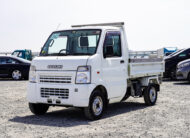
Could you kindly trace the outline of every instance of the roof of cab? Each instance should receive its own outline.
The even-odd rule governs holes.
[[[106,26],[87,26],[83,27],[73,27],[65,29],[57,30],[53,32],[67,31],[72,30],[77,30],[90,29],[99,29],[104,31],[105,30],[120,30],[120,27]]]

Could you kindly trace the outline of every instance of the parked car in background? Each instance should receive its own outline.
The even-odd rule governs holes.
[[[15,50],[11,55],[22,58],[28,60],[30,60],[31,62],[32,58],[32,51],[30,50],[25,49],[23,50]]]
[[[177,47],[164,47],[162,48],[157,50],[159,58],[160,57],[162,57],[167,56],[177,51],[178,50]]]
[[[23,78],[26,79],[28,79],[29,74],[30,62],[30,61],[20,58],[12,56],[0,56],[0,77],[3,78],[11,78],[15,80],[19,80]]]
[[[190,81],[190,59],[185,60],[183,61],[178,63],[177,68],[176,75],[177,79],[181,79],[180,80],[184,79]]]
[[[181,51],[185,49],[180,49],[178,50],[177,51],[170,54],[164,57],[165,58],[163,59],[168,58],[172,56],[175,55]]]
[[[165,60],[165,67],[164,78],[167,78],[176,79],[176,67],[178,63],[182,61],[190,58],[190,48],[186,48],[188,49],[184,49],[178,52],[177,52],[174,54],[170,56],[171,55],[167,56],[164,60]]]

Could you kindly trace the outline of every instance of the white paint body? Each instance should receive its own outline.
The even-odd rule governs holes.
[[[69,99],[58,99],[61,101],[60,105],[66,106],[83,107],[87,107],[89,104],[89,99],[91,94],[96,87],[100,85],[104,87],[107,91],[108,98],[110,103],[119,102],[124,96],[126,92],[128,83],[126,83],[132,79],[137,79],[141,80],[142,84],[147,85],[150,77],[153,79],[158,80],[158,75],[161,75],[164,70],[164,65],[163,61],[159,62],[139,63],[129,63],[129,53],[128,48],[127,41],[124,28],[114,27],[84,27],[76,29],[101,29],[102,32],[97,50],[95,55],[89,56],[72,56],[54,57],[50,56],[44,57],[37,57],[32,61],[32,65],[36,66],[36,70],[37,82],[33,83],[29,82],[28,85],[27,98],[30,103],[43,103],[47,104],[47,98],[41,97],[40,92],[41,88],[50,88],[69,89]],[[103,45],[105,38],[106,33],[111,30],[114,31],[120,31],[121,35],[122,57],[104,58],[103,55]],[[86,65],[91,66],[91,84],[76,84],[75,81],[76,73],[78,66],[84,66]],[[40,76],[71,76],[71,83],[66,84],[52,83],[45,83],[40,82]],[[63,65],[63,69],[52,70],[47,68],[48,65]],[[51,98],[53,102],[52,104],[56,104],[55,100],[59,97],[53,96],[49,98]],[[123,64],[120,63],[121,60],[125,60]]]

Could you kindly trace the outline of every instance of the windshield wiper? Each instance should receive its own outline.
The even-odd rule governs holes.
[[[65,49],[61,49],[58,54],[59,54],[63,51],[67,52],[69,50]]]
[[[69,54],[66,54],[67,51],[68,53],[68,50],[66,49],[61,49],[59,52],[59,53],[57,53],[59,57],[60,55],[63,56],[61,55],[67,56]],[[63,53],[60,52],[65,51],[65,53]]]

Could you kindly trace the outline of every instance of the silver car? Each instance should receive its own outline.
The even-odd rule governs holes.
[[[179,78],[180,80],[183,79],[190,81],[190,59],[189,59],[182,61],[178,63],[177,68],[176,75],[178,80]]]

